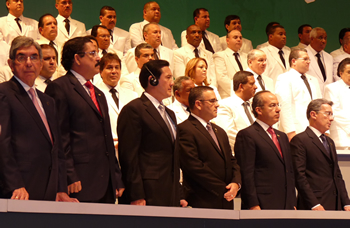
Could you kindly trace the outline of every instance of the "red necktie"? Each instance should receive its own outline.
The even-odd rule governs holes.
[[[274,131],[270,126],[267,130],[267,132],[269,132],[272,138],[272,140],[277,148],[282,158],[283,158],[282,152],[280,146],[280,145],[278,141],[277,137]]]
[[[93,102],[100,113],[102,117],[102,114],[98,103],[96,99],[94,87],[90,81],[87,81],[85,84],[85,86],[89,89],[90,93],[90,96]]]

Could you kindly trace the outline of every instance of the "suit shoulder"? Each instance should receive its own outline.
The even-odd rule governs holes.
[[[85,27],[85,24],[84,23],[79,21],[75,19],[72,19],[70,20],[78,25],[81,25]]]
[[[120,36],[129,36],[129,32],[123,29],[116,27],[114,28],[114,32],[115,32]]]
[[[37,23],[39,22],[34,19],[26,17],[23,17],[23,20],[30,23],[37,24],[39,24]]]

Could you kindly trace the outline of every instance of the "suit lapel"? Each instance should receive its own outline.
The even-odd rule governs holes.
[[[22,29],[22,34],[27,34],[27,30],[29,29],[29,25],[28,27],[26,23],[28,21],[23,18],[22,23],[22,27],[21,25]]]
[[[15,20],[11,20],[8,16],[7,18],[7,22],[10,27],[16,32],[18,36],[22,35],[22,34]]]
[[[69,38],[67,31],[65,27],[65,22],[63,21],[58,21],[57,24],[58,24],[58,28],[63,35],[67,38]],[[58,20],[57,17],[56,19]]]
[[[313,144],[314,144],[321,150],[325,157],[329,160],[331,160],[330,155],[329,156],[324,146],[320,140],[315,134],[309,127],[307,127],[306,132],[308,135],[312,140]]]
[[[53,142],[55,142],[55,136],[52,131],[53,122],[58,120],[55,120],[54,117],[55,116],[53,110],[54,110],[53,106],[54,104],[50,102],[47,98],[40,93],[38,93],[39,98],[40,99],[44,110],[46,115],[46,118],[50,128]],[[47,139],[51,141],[51,140],[48,134],[45,135],[47,135]],[[36,91],[38,92],[38,90]]]
[[[269,50],[272,56],[275,60],[276,61],[277,61],[281,68],[282,67],[284,69],[286,69],[283,64],[279,55],[273,47],[268,47]],[[287,61],[289,60],[286,60],[285,56],[285,52],[283,57],[285,58],[286,66],[287,68]]]
[[[313,55],[312,51],[307,48],[308,53],[311,63],[310,61],[310,66],[317,75],[316,75],[320,80],[324,81],[323,76],[318,64],[318,61],[315,55]]]
[[[229,50],[227,49],[226,48],[227,52],[226,50],[225,53],[227,56],[229,60],[229,61],[236,72],[239,71],[240,71],[240,70],[234,56],[232,55],[231,54]],[[231,76],[230,75],[231,80],[233,77],[233,74],[232,77],[231,79]]]
[[[71,38],[72,37],[72,33],[73,35],[75,31],[76,31],[77,27],[76,23],[71,19],[70,20],[70,34],[69,32]]]

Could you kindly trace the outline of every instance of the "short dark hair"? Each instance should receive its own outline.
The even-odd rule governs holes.
[[[305,52],[307,53],[306,49],[302,48],[298,48],[294,47],[291,50],[291,52],[289,56],[289,63],[291,67],[292,65],[292,60],[295,59],[299,58],[300,54],[300,52]]]
[[[158,81],[162,73],[162,68],[165,67],[169,67],[169,62],[165,60],[153,60],[144,64],[142,68],[139,76],[139,80],[142,87],[145,89],[148,87],[148,79],[153,73],[153,75]]]
[[[344,72],[346,65],[349,65],[350,63],[350,58],[346,58],[342,60],[339,64],[337,70],[337,74],[340,78],[340,72]]]
[[[90,39],[90,40],[94,40],[96,43],[98,48],[99,46],[97,39],[93,36],[91,35],[86,35],[88,36],[84,36],[86,37]]]
[[[91,32],[91,36],[96,37],[97,37],[98,32],[98,28],[102,28],[108,30],[109,31],[107,27],[103,25],[95,25],[94,27],[93,25]]]
[[[264,91],[260,91],[255,94],[253,98],[252,105],[252,111],[254,115],[257,119],[258,115],[257,111],[256,113],[256,108],[259,107],[263,107],[264,105],[264,101],[262,97],[263,94],[266,93],[271,93],[271,92],[266,90]]]
[[[350,28],[344,28],[340,30],[339,35],[339,42],[341,46],[342,44],[340,43],[340,39],[344,39],[344,37],[346,33],[346,32],[350,32]]]
[[[321,107],[323,104],[327,104],[331,106],[333,105],[333,102],[326,99],[320,98],[322,99],[316,99],[311,101],[308,106],[307,109],[306,115],[307,113],[307,119],[309,120],[311,116],[310,114],[313,110],[314,111],[317,113],[320,111]]]
[[[150,44],[146,43],[142,43],[138,45],[137,45],[135,49],[135,56],[139,58],[141,55],[141,49],[152,49],[153,51],[153,48]]]
[[[189,95],[189,106],[190,110],[194,110],[193,109],[195,105],[196,100],[198,100],[202,99],[203,95],[204,92],[209,91],[213,91],[213,88],[212,88],[208,86],[199,86],[192,88]]]
[[[115,11],[115,9],[113,7],[109,6],[103,6],[100,11],[100,16],[104,16],[105,15],[105,11],[107,10],[116,12]]]
[[[234,91],[237,91],[239,89],[239,85],[241,84],[243,85],[247,83],[248,81],[248,76],[254,76],[253,73],[252,73],[248,71],[238,71],[238,73],[237,71],[233,77],[233,87]]]
[[[101,73],[104,69],[107,63],[112,61],[115,60],[119,63],[120,67],[121,70],[122,64],[121,66],[121,61],[117,54],[112,53],[108,53],[106,54],[101,58],[100,63],[100,71]]]
[[[22,36],[17,36],[12,42],[10,48],[9,54],[9,58],[13,61],[15,60],[18,49],[25,47],[25,48],[33,46],[38,50],[38,53],[40,58],[41,61],[43,57],[42,55],[42,51],[38,43],[34,41],[34,39],[30,37]]]
[[[191,80],[191,78],[186,76],[179,76],[181,77],[177,77],[174,82],[173,89],[173,93],[175,96],[175,91],[179,91],[183,89],[182,84],[183,81]]]
[[[208,10],[204,8],[198,8],[194,10],[193,14],[193,18],[194,20],[196,16],[197,18],[200,14],[201,9],[203,11],[208,12]]]
[[[274,34],[277,28],[282,28],[283,29],[285,28],[281,25],[273,25],[275,26],[271,26],[267,32],[267,36],[269,37],[269,35]]]
[[[298,34],[302,34],[303,33],[303,29],[306,27],[311,27],[312,29],[312,26],[308,24],[304,24],[300,26],[299,26],[298,30]],[[300,42],[300,37],[299,40]]]
[[[81,53],[85,51],[85,44],[89,42],[91,42],[92,43],[89,37],[85,36],[86,37],[76,37],[71,39],[66,42],[65,43],[63,47],[62,54],[61,63],[66,71],[69,71],[71,68],[74,62],[74,58],[75,54],[83,55]]]
[[[55,53],[56,57],[56,63],[58,63],[58,53],[55,47],[51,45],[45,44],[41,44],[40,46],[42,50],[45,49],[53,49]]]
[[[45,17],[50,16],[54,18],[57,24],[57,21],[55,17],[51,14],[49,13],[47,13],[43,15],[39,18],[38,25],[38,29],[43,27],[44,26],[44,22],[43,21]]]
[[[240,17],[236,15],[228,15],[225,19],[224,24],[226,31],[229,32],[226,27],[226,25],[230,25],[230,24],[232,20],[236,20],[239,19],[240,21]]]
[[[273,25],[278,24],[278,25],[281,23],[275,22],[272,22],[268,23],[265,29],[266,35],[269,36],[268,33],[270,29]]]

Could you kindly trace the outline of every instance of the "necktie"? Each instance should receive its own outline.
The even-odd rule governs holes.
[[[50,79],[46,79],[44,82],[47,84],[51,83],[52,81]]]
[[[15,20],[21,32],[22,32],[22,28],[19,22],[20,20],[20,18],[15,18]]]
[[[264,92],[265,90],[265,86],[263,81],[261,75],[258,75],[257,79],[259,84],[261,87]]]
[[[68,36],[69,35],[70,27],[70,23],[69,19],[66,18],[64,21],[65,23],[65,27],[67,31]]]
[[[104,48],[104,50],[102,50],[102,56],[104,56],[108,53],[107,52]]]
[[[118,108],[119,110],[119,100],[117,96],[116,95],[117,90],[115,88],[111,88],[113,89],[110,89],[111,94],[112,92],[112,97],[114,101],[116,104],[116,105]]]
[[[282,158],[283,158],[283,156],[281,150],[280,145],[277,138],[275,133],[273,129],[270,127],[267,129],[267,132],[271,135],[272,139],[272,140],[277,148]]]
[[[251,124],[255,123],[254,122],[253,118],[252,117],[248,108],[250,106],[248,102],[245,102],[242,104],[244,108],[244,110]]]
[[[101,115],[102,117],[102,114],[98,103],[96,98],[95,93],[94,87],[90,81],[87,81],[85,84],[85,86],[89,89],[90,93],[90,96],[93,102]]]
[[[50,41],[49,44],[50,46],[55,47],[55,43],[52,41]]]
[[[200,58],[199,55],[198,49],[196,47],[194,50],[195,56],[196,58]]]
[[[283,56],[284,52],[280,49],[278,53],[280,56],[280,58],[284,66],[285,69],[286,67],[286,65],[285,60]]]
[[[213,130],[210,122],[208,122],[206,127],[207,129],[207,130],[213,139],[220,150],[221,150],[221,149],[218,142],[217,138]]]
[[[113,41],[113,30],[109,30],[110,35],[111,39],[112,43]]]
[[[312,94],[310,86],[308,81],[305,75],[301,75],[301,77],[303,80],[310,94],[311,98],[311,101],[313,99],[312,96]]]
[[[156,49],[154,48],[153,52],[154,50],[154,58],[155,60],[159,60],[158,53]]]
[[[243,71],[243,68],[238,57],[239,57],[239,53],[235,52],[233,55],[235,56],[235,59],[239,67],[240,71]]]
[[[204,31],[202,31],[202,37],[206,50],[207,50],[213,53],[213,54],[215,53],[212,46],[209,41],[206,37],[206,32]]]
[[[324,67],[322,62],[321,59],[320,53],[317,53],[316,55],[318,64],[324,79],[325,82],[327,78],[326,79],[326,75]]]
[[[164,105],[160,104],[158,107],[160,111],[162,117],[164,121],[167,126],[172,138],[172,141],[173,143],[175,138],[174,133],[172,127],[170,125],[169,120],[168,122],[166,111]]]
[[[39,104],[35,95],[35,92],[33,88],[31,88],[30,87],[29,92],[32,98],[32,101],[37,111],[41,118],[48,133],[52,143],[53,143],[53,141],[49,125],[47,121],[46,117],[41,108]]]
[[[323,145],[325,148],[328,154],[329,156],[330,154],[330,150],[329,145],[326,139],[326,137],[323,133],[320,137],[322,141]]]

